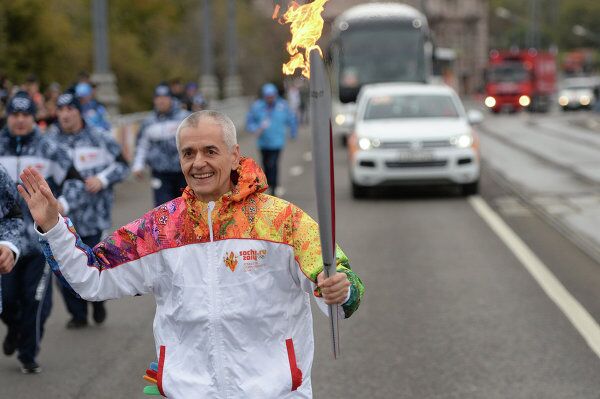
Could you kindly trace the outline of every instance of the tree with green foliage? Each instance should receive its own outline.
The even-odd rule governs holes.
[[[159,82],[177,77],[184,81],[197,81],[201,73],[201,18],[200,1],[182,0],[167,2],[160,0],[109,0],[109,15],[110,67],[116,76],[122,112],[146,110],[151,107],[152,89]],[[40,78],[43,87],[55,81],[66,87],[72,84],[81,70],[92,72],[93,43],[90,0],[14,0],[0,3],[0,75],[6,76],[14,83],[22,83],[27,75],[34,73]],[[264,81],[281,79],[281,65],[284,59],[284,44],[289,35],[288,29],[270,20],[266,14],[257,12],[248,0],[238,0],[237,23],[238,30],[239,68],[246,94],[254,94]],[[214,46],[216,53],[216,76],[224,79],[227,61],[225,57],[226,2],[218,1],[214,8]]]
[[[600,48],[600,28],[596,28],[600,17],[600,1],[596,0],[537,0],[539,4],[539,10],[538,23],[540,28],[541,48],[547,48],[554,44],[561,50],[567,50],[582,47]],[[492,47],[507,48],[512,46],[527,47],[527,34],[531,23],[530,8],[532,0],[490,0],[490,42]],[[573,32],[574,25],[580,25],[589,30],[590,36],[586,37],[578,36]],[[501,7],[510,11],[511,17],[505,19],[498,16],[496,11]]]

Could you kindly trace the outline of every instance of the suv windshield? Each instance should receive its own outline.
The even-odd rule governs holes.
[[[407,118],[458,118],[459,114],[451,97],[446,95],[398,95],[394,96],[374,96],[369,99],[366,108],[364,116],[364,120],[388,119]]]

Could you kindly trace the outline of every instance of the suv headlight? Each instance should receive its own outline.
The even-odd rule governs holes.
[[[381,143],[379,139],[371,139],[364,137],[358,139],[358,145],[361,150],[367,150],[378,147],[382,144]]]
[[[460,134],[462,135],[455,136],[450,139],[450,143],[454,146],[460,148],[468,148],[472,146],[474,141],[473,136],[470,134]]]

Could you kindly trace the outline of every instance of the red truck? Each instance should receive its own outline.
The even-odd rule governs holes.
[[[497,113],[505,109],[515,112],[524,109],[533,112],[547,112],[551,103],[551,97],[556,90],[556,77],[557,73],[555,55],[551,53],[538,51],[534,49],[529,50],[507,51],[491,50],[488,67],[486,71],[486,84],[485,89],[486,93],[485,104],[492,112]]]

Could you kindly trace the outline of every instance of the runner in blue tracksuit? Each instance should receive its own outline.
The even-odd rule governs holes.
[[[284,147],[286,142],[286,131],[289,127],[291,137],[294,139],[297,134],[297,122],[296,115],[285,100],[279,97],[277,87],[271,83],[267,83],[262,88],[262,99],[258,99],[253,103],[247,116],[246,125],[246,130],[258,136],[257,142],[262,158],[263,169],[265,173],[271,194],[275,195],[275,191],[278,184],[278,162],[280,154]]]
[[[26,373],[35,373],[41,371],[36,359],[45,323],[51,308],[51,279],[47,269],[45,259],[38,242],[37,235],[34,230],[32,217],[23,200],[19,197],[19,203],[25,222],[25,235],[22,243],[20,256],[13,270],[2,277],[2,296],[4,307],[1,318],[9,329],[3,343],[3,351],[8,357],[18,350],[18,358],[22,364],[22,371]],[[26,92],[19,92],[9,100],[7,107],[7,124],[0,132],[0,162],[5,168],[15,185],[18,181],[18,176],[26,167],[33,166],[37,169],[49,180],[52,190],[57,194],[68,185],[73,193],[83,190],[83,182],[72,167],[72,163],[66,150],[41,133],[34,122],[35,106]],[[62,204],[67,202],[61,197]]]
[[[58,97],[57,104],[58,123],[50,128],[47,134],[49,138],[67,148],[73,161],[74,167],[85,181],[85,190],[71,190],[69,185],[63,191],[63,202],[64,212],[73,222],[86,245],[93,247],[100,241],[103,231],[111,227],[111,212],[113,204],[113,186],[127,177],[130,168],[122,155],[120,146],[107,131],[102,131],[88,126],[82,116],[79,101],[73,93],[67,92]],[[64,299],[68,310],[72,318],[67,324],[67,328],[79,328],[87,326],[87,301],[83,300],[70,289],[61,286]],[[102,323],[106,317],[106,311],[103,302],[93,302],[93,318],[96,323]]]
[[[175,136],[177,126],[190,114],[174,103],[168,85],[162,83],[155,88],[154,97],[154,110],[152,115],[143,121],[137,137],[136,149],[132,169],[137,178],[141,178],[146,164],[150,167],[152,175],[151,185],[154,191],[154,201],[156,206],[180,196],[182,191],[187,185],[181,170]]]
[[[83,82],[77,84],[75,88],[76,94],[80,101],[82,114],[87,124],[95,128],[102,130],[110,130],[111,126],[108,120],[108,113],[105,107],[93,97],[93,87],[88,83]]]

